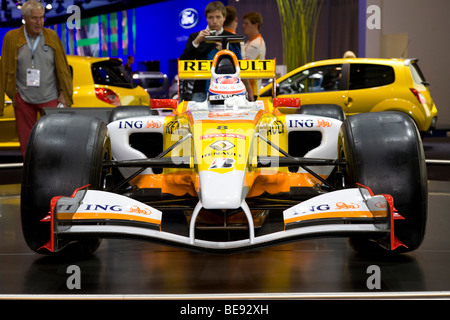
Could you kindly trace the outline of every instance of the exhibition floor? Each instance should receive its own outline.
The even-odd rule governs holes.
[[[0,298],[22,298],[31,295],[45,295],[62,298],[77,295],[101,295],[112,298],[140,297],[153,299],[214,298],[283,298],[356,298],[360,297],[415,298],[450,298],[450,238],[447,233],[450,228],[450,166],[434,165],[429,167],[429,213],[426,236],[422,246],[416,251],[391,258],[360,257],[352,250],[344,238],[336,238],[309,240],[236,254],[217,254],[199,253],[143,242],[128,240],[104,240],[94,256],[84,261],[59,260],[34,253],[27,247],[23,239],[20,222],[20,168],[0,169],[0,292]],[[424,145],[428,159],[450,159],[450,138],[424,138]],[[80,272],[80,288],[69,289],[70,265],[78,265]],[[369,266],[377,266],[380,272],[380,289],[368,287],[371,272]]]

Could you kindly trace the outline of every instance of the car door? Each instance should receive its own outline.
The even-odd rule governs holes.
[[[333,64],[329,65],[319,66],[302,70],[281,81],[277,85],[277,97],[293,97],[300,98],[302,105],[319,104],[335,104],[345,108],[344,100],[343,96],[346,92],[346,78],[344,74],[343,64]]]
[[[349,88],[344,99],[345,109],[347,115],[370,112],[378,103],[386,99],[395,98],[395,94],[392,85],[395,80],[395,70],[390,66],[381,64],[369,63],[351,63],[349,70]]]

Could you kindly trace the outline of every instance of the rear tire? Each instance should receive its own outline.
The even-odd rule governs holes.
[[[338,105],[330,104],[313,104],[309,105],[303,105],[298,109],[296,113],[300,114],[304,114],[318,116],[322,116],[344,121],[346,117],[344,112],[342,108]]]
[[[107,173],[102,171],[102,161],[110,158],[110,144],[106,124],[99,119],[73,114],[53,114],[42,117],[34,127],[30,136],[24,161],[24,166],[21,197],[21,216],[23,233],[27,244],[34,252],[45,253],[48,251],[40,248],[50,239],[51,232],[50,223],[41,221],[49,212],[51,199],[55,196],[71,196],[75,189],[90,184],[90,189],[101,189],[103,177]],[[76,242],[61,250],[75,252],[80,256],[92,254],[100,244],[100,239],[89,240]]]
[[[155,111],[146,106],[136,105],[138,106],[119,106],[113,109],[110,116],[109,121],[110,122],[128,118],[144,116],[157,115],[157,111]]]
[[[419,132],[414,122],[408,115],[398,112],[380,112],[354,115],[346,119],[342,125],[339,137],[339,155],[346,160],[347,166],[341,169],[344,173],[346,187],[352,187],[359,183],[370,188],[376,194],[390,194],[394,200],[394,206],[405,220],[395,220],[394,225],[395,236],[409,248],[399,247],[394,252],[404,252],[416,250],[423,241],[426,226],[428,193],[427,184],[427,175],[424,152]],[[374,246],[365,238],[351,238],[350,242],[356,251],[362,252],[375,251],[381,246]]]

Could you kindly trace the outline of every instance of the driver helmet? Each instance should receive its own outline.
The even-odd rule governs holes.
[[[236,96],[247,97],[247,92],[245,86],[240,78],[240,69],[236,55],[232,51],[226,50],[221,50],[215,55],[211,69],[211,79],[208,94],[208,99],[211,104],[224,104],[225,99]]]

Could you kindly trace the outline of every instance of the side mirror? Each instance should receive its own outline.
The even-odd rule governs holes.
[[[151,99],[150,102],[150,109],[165,109],[169,108],[172,109],[176,109],[178,105],[178,101],[175,99]]]
[[[283,107],[300,108],[301,102],[300,103],[300,98],[274,98],[273,101],[273,105],[274,109],[278,108],[279,107]]]

